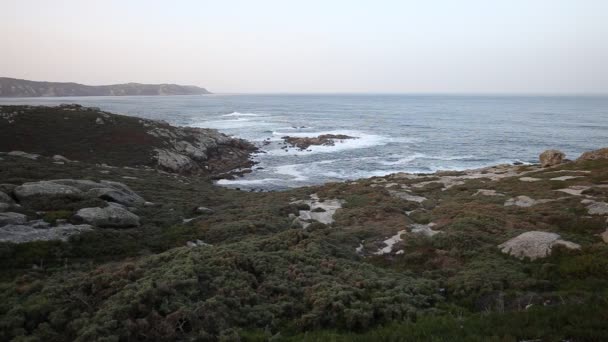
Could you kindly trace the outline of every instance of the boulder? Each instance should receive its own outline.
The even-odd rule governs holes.
[[[608,148],[604,148],[596,150],[585,152],[576,160],[578,162],[590,160],[595,160],[608,159]]]
[[[107,227],[122,228],[139,226],[140,224],[138,216],[119,206],[109,206],[103,208],[97,207],[80,209],[74,216],[75,220],[83,222],[100,227]]]
[[[10,204],[6,203],[4,203],[0,202],[0,212],[3,212],[8,210],[11,206]]]
[[[558,165],[562,163],[565,157],[564,153],[558,150],[546,150],[539,155],[539,159],[540,161],[541,167],[548,167]]]
[[[70,236],[86,231],[92,230],[91,225],[77,225],[67,224],[45,229],[38,229],[29,225],[7,225],[0,228],[0,241],[4,242],[21,243],[36,241],[45,241],[56,240],[67,241]]]
[[[1,191],[0,192],[0,203],[3,203],[10,204],[14,203],[13,199],[5,193]]]
[[[88,180],[66,179],[59,179],[57,180],[43,181],[47,183],[51,183],[60,186],[76,189],[79,193],[82,192],[82,196],[89,197],[96,197],[108,201],[123,204],[129,206],[142,205],[146,202],[142,197],[137,194],[126,185],[122,183],[112,181],[102,180],[99,182]]]
[[[530,231],[521,234],[497,246],[499,247],[503,253],[522,259],[526,257],[532,260],[539,258],[543,258],[550,255],[553,247],[560,245],[570,249],[580,249],[580,245],[569,241],[562,240],[560,234],[538,231]]]
[[[38,182],[29,182],[15,188],[14,191],[15,196],[20,200],[22,200],[37,196],[82,196],[82,193],[79,189],[72,186],[59,184],[49,181],[42,181]]]
[[[9,212],[3,212],[5,213],[0,213],[0,226],[3,226],[11,224],[15,225],[16,224],[23,224],[27,222],[27,216],[19,213]]]
[[[12,193],[17,186],[18,185],[13,184],[4,183],[0,184],[0,191],[4,192],[4,193],[8,194]]]
[[[123,191],[111,188],[94,188],[85,193],[89,196],[93,197],[97,197],[104,200],[121,204],[128,206],[141,205],[145,203],[144,199],[135,193]]]

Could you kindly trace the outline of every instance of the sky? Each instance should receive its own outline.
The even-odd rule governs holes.
[[[0,76],[46,81],[68,81],[94,85],[132,82],[149,83],[170,83],[198,85],[217,93],[580,93],[588,94],[608,93],[608,0],[421,0],[417,1],[359,0],[290,1],[178,0],[169,1],[109,0],[0,0]]]

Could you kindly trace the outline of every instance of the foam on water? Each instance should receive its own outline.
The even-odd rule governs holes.
[[[370,134],[352,130],[334,130],[332,131],[310,132],[297,132],[293,133],[277,132],[273,132],[271,141],[280,141],[282,136],[301,137],[315,137],[328,134],[339,135],[347,135],[355,139],[334,139],[334,146],[318,145],[311,145],[305,151],[291,146],[286,150],[278,148],[267,152],[272,155],[302,155],[322,153],[334,153],[347,150],[368,148],[385,145],[391,142],[391,138],[379,135]]]
[[[253,117],[260,116],[259,114],[249,113],[232,112],[232,113],[221,115],[224,117]]]
[[[266,178],[264,179],[255,179],[251,180],[241,179],[222,179],[217,181],[216,184],[221,185],[228,185],[226,186],[235,185],[259,185],[278,181],[281,179],[273,178]]]

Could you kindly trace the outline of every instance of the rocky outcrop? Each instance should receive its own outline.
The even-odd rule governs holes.
[[[243,140],[231,138],[214,130],[198,128],[178,127],[158,127],[148,131],[148,134],[167,141],[162,148],[155,148],[157,166],[164,170],[177,173],[208,173],[217,169],[225,171],[244,166],[251,166],[245,162],[248,158],[249,153],[255,151],[254,146]]]
[[[288,144],[295,147],[299,148],[300,150],[304,150],[313,145],[335,146],[336,141],[343,140],[352,139],[356,139],[358,138],[346,135],[338,134],[339,135],[331,134],[324,134],[317,137],[297,137],[285,136],[281,138]]]
[[[42,97],[65,96],[134,96],[143,95],[147,96],[156,95],[195,95],[210,94],[206,89],[195,86],[185,86],[173,84],[147,84],[131,83],[110,85],[92,86],[75,83],[55,82],[42,82],[19,79],[0,77],[0,97]]]
[[[540,161],[541,167],[548,167],[558,165],[562,163],[564,161],[565,155],[564,153],[558,150],[546,150],[539,155],[539,159]]]
[[[522,259],[527,257],[532,260],[539,258],[543,258],[551,254],[552,248],[556,246],[563,246],[569,249],[580,249],[580,245],[569,241],[562,240],[560,234],[538,231],[530,231],[521,234],[497,246],[499,247],[503,253]]]
[[[108,206],[103,208],[98,207],[90,208],[85,208],[78,210],[74,217],[75,221],[83,222],[97,227],[120,228],[135,227],[140,225],[140,218],[127,210],[118,206]]]
[[[9,151],[28,151],[9,154],[34,159],[38,155],[53,156],[56,163],[67,163],[71,160],[94,164],[129,167],[148,167],[176,173],[218,176],[237,169],[250,167],[253,163],[248,158],[256,150],[255,146],[248,142],[228,136],[212,129],[172,126],[165,122],[113,114],[94,108],[89,108],[73,104],[53,107],[39,106],[0,106],[0,150]]]
[[[301,226],[304,228],[308,227],[313,221],[325,224],[332,224],[334,220],[333,216],[338,209],[342,208],[343,200],[335,199],[328,199],[321,201],[317,194],[310,195],[311,200],[303,200],[291,202],[290,204],[307,205],[309,209],[305,210],[299,210],[299,215],[292,218],[294,219],[293,223]]]
[[[580,162],[590,160],[597,160],[608,159],[608,148],[603,148],[601,149],[585,152],[575,161]]]

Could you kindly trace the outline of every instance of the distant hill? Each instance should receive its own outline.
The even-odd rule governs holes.
[[[71,96],[143,96],[166,95],[192,95],[211,94],[206,89],[195,86],[187,86],[172,84],[147,84],[131,83],[111,85],[92,86],[75,83],[47,82],[41,82],[10,78],[0,77],[0,97],[48,97]]]

